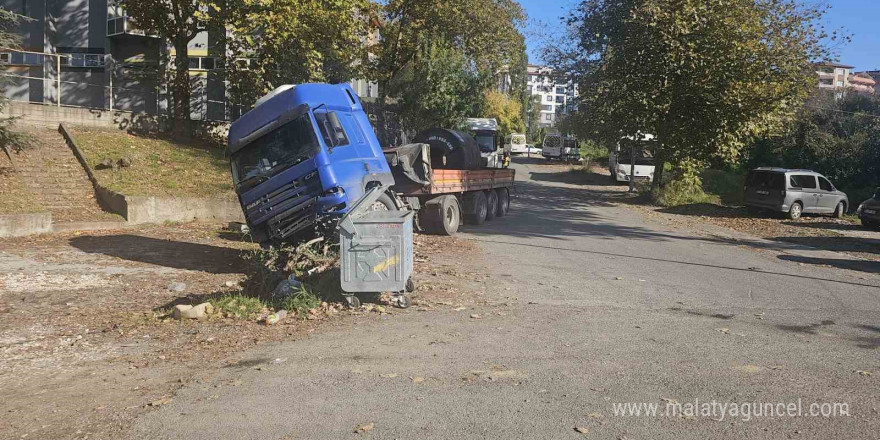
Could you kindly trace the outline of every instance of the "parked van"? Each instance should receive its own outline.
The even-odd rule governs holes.
[[[745,189],[745,202],[747,207],[786,213],[791,220],[799,219],[803,213],[810,213],[831,214],[837,218],[841,217],[846,211],[849,205],[848,198],[846,194],[836,189],[832,183],[824,176],[811,170],[762,167],[752,170],[748,174]]]
[[[525,134],[515,133],[506,136],[505,142],[506,148],[512,154],[524,154],[528,153],[527,139]]]
[[[632,179],[637,182],[645,182],[649,183],[653,181],[655,166],[653,154],[654,135],[648,134],[640,134],[635,136],[628,136],[621,139],[616,146],[614,151],[609,154],[609,167],[612,179],[618,182],[629,182],[631,178],[631,174],[633,170],[633,161],[635,166],[635,177]],[[634,149],[635,151],[635,158],[631,157]],[[635,143],[635,148],[633,149],[633,143]]]

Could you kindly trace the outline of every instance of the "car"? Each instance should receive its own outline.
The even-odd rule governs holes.
[[[819,173],[809,170],[762,167],[751,170],[748,174],[745,187],[745,205],[752,210],[767,210],[785,213],[791,220],[797,220],[805,213],[830,214],[837,218],[843,217],[850,205],[846,194],[836,189],[829,179]]]
[[[860,204],[856,212],[863,226],[869,229],[880,229],[880,186],[875,191],[875,192],[872,198],[867,200]]]

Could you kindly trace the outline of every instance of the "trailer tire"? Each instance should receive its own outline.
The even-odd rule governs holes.
[[[485,222],[487,213],[487,202],[485,193],[482,191],[472,191],[464,194],[463,198],[464,202],[465,218],[468,224],[479,225],[483,224]]]
[[[488,189],[490,190],[485,191],[487,204],[487,209],[486,220],[490,221],[495,219],[497,217],[498,207],[498,197],[497,193],[492,189]]]
[[[509,193],[507,188],[498,188],[494,190],[497,194],[497,206],[496,217],[502,217],[506,215],[509,211],[510,204]]]
[[[457,233],[461,220],[461,209],[455,196],[449,195],[445,195],[428,202],[421,210],[421,222],[426,231],[434,234],[451,236]]]

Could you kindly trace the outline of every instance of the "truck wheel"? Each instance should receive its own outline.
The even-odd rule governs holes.
[[[465,218],[469,224],[480,225],[484,223],[486,219],[487,209],[487,200],[484,192],[480,191],[474,191],[465,193],[463,198],[464,202]]]
[[[485,191],[487,203],[487,209],[486,220],[492,221],[497,217],[498,205],[498,195],[494,190],[490,189],[490,190]]]
[[[458,230],[461,219],[461,211],[458,202],[454,196],[450,195],[446,195],[433,200],[425,205],[422,210],[423,218],[423,225],[428,232],[441,235],[454,235]]]
[[[510,202],[509,197],[509,193],[507,188],[498,188],[494,190],[497,192],[497,199],[498,199],[496,216],[501,217],[505,216],[509,211]]]
[[[383,193],[370,207],[370,211],[390,211],[397,210],[397,207],[393,200],[387,193]]]

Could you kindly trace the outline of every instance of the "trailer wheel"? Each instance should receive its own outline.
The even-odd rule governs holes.
[[[461,219],[461,211],[457,199],[451,195],[445,195],[428,202],[421,211],[423,215],[422,220],[422,226],[429,232],[442,235],[454,235],[458,230]]]
[[[501,217],[505,216],[509,211],[510,204],[509,193],[507,188],[498,188],[494,190],[497,192],[497,212],[496,216]]]
[[[469,224],[480,225],[485,222],[487,213],[487,202],[485,193],[482,191],[472,191],[464,194],[463,198],[464,202],[465,218]]]
[[[486,220],[490,221],[495,219],[497,217],[498,207],[498,197],[497,192],[491,189],[486,191],[485,191],[487,203],[487,209]]]

